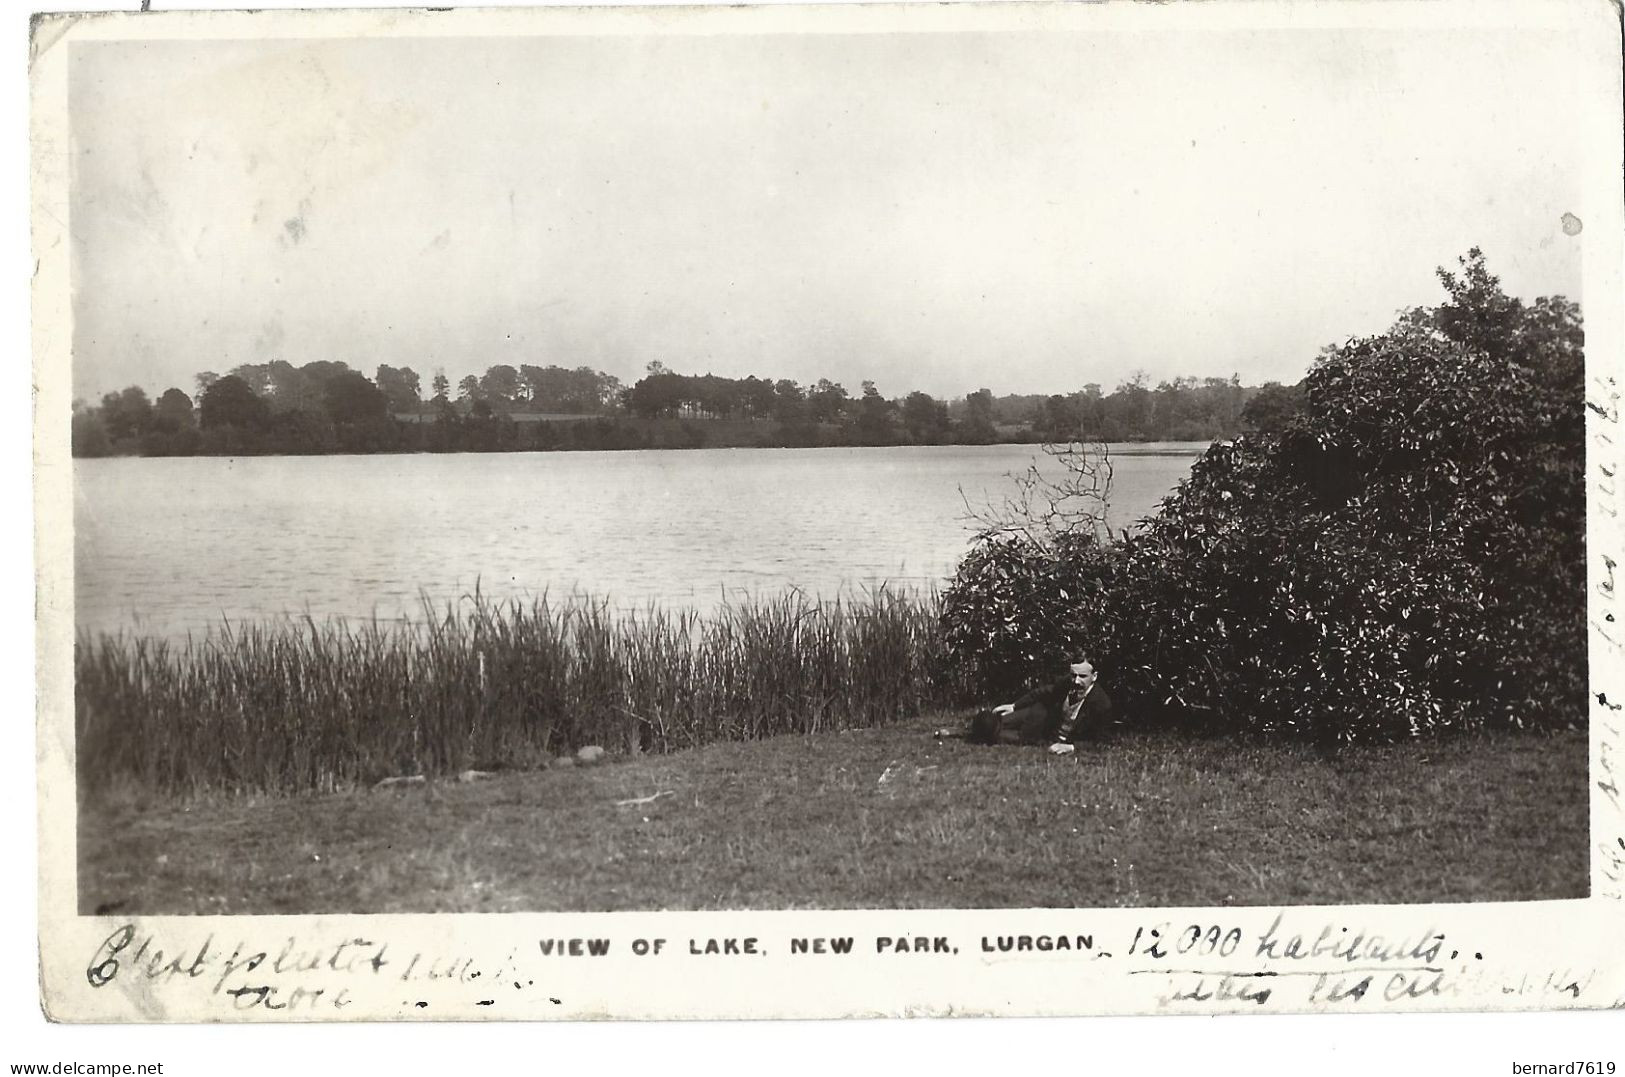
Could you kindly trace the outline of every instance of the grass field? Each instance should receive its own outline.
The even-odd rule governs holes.
[[[884,728],[783,737],[611,761],[599,767],[506,773],[476,782],[438,781],[350,793],[141,802],[142,794],[109,795],[80,809],[80,911],[126,914],[385,912],[855,907],[1059,907],[1502,900],[1577,897],[1587,894],[1586,735],[1462,737],[1445,743],[1362,748],[1327,757],[1301,746],[1127,735],[1062,758],[1031,748],[978,748],[929,736],[939,717]]]

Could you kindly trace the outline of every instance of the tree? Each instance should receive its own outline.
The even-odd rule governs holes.
[[[212,382],[201,396],[199,404],[199,424],[205,430],[230,427],[246,430],[263,430],[269,419],[269,408],[264,400],[254,393],[247,383],[235,375],[229,375]]]
[[[1482,251],[1475,246],[1458,259],[1459,273],[1440,268],[1435,272],[1450,296],[1450,302],[1433,311],[1434,324],[1445,337],[1500,359],[1518,347],[1521,326],[1525,316],[1523,303],[1501,291],[1499,279],[1488,271]]]
[[[681,410],[694,396],[691,378],[667,372],[649,374],[635,383],[627,393],[627,409],[636,415],[646,418],[671,415]]]
[[[994,409],[992,393],[989,389],[983,388],[966,396],[966,417],[961,426],[961,440],[969,444],[990,444],[997,439],[997,431],[994,422]]]
[[[767,419],[773,415],[776,399],[773,381],[751,375],[739,382],[738,404],[750,418]]]
[[[436,370],[432,383],[433,395],[430,402],[437,423],[444,427],[457,422],[460,417],[450,398],[450,382],[443,368]]]
[[[788,379],[780,379],[773,383],[773,415],[776,420],[782,423],[798,422],[804,418],[806,413],[804,392],[795,381]]]
[[[913,391],[905,398],[901,410],[903,424],[911,439],[918,444],[938,444],[946,438],[949,425],[946,405],[921,391]]]
[[[505,364],[492,365],[479,380],[481,397],[494,405],[511,405],[522,393],[522,385],[518,372],[513,366]]]
[[[1039,412],[1033,423],[1033,433],[1046,443],[1068,443],[1080,438],[1082,431],[1079,402],[1072,398],[1057,394],[1048,397],[1040,404]]]
[[[1277,434],[1283,431],[1305,411],[1306,397],[1302,383],[1286,387],[1278,382],[1271,381],[1266,383],[1257,390],[1242,409],[1240,419],[1251,430],[1262,433]]]
[[[387,417],[389,404],[385,395],[369,380],[357,372],[346,371],[329,377],[324,388],[324,410],[335,424],[367,423]]]
[[[807,415],[811,421],[819,423],[834,423],[840,421],[848,402],[848,394],[844,387],[825,378],[818,381],[806,394]]]
[[[556,412],[561,410],[558,405],[562,387],[559,378],[563,368],[555,366],[540,367],[523,363],[517,370],[531,408],[543,412]]]
[[[154,425],[168,432],[192,428],[195,420],[193,402],[183,391],[177,388],[169,388],[161,395],[154,409]]]
[[[533,409],[544,412],[575,414],[597,414],[613,406],[620,394],[619,380],[586,366],[568,369],[555,365],[544,366],[522,365],[519,369],[519,377]]]
[[[99,410],[85,407],[83,401],[75,401],[72,413],[71,428],[71,454],[75,457],[97,457],[109,455],[113,449]]]
[[[260,394],[266,396],[274,413],[316,409],[320,403],[320,386],[312,383],[310,378],[285,360],[275,360],[267,365],[269,377],[268,392]]]
[[[136,386],[130,386],[120,392],[106,394],[102,399],[101,406],[102,420],[108,435],[115,441],[139,436],[147,430],[152,420],[153,410],[145,391]]]
[[[620,381],[617,377],[601,372],[597,372],[596,398],[599,412],[606,412],[611,411],[618,407],[622,394],[622,386]]]
[[[874,382],[865,380],[862,384],[863,394],[858,403],[856,426],[860,437],[867,442],[881,444],[890,442],[894,437],[894,420],[896,405],[882,396]]]
[[[1115,392],[1103,400],[1102,434],[1109,441],[1125,441],[1146,440],[1150,438],[1155,416],[1155,401],[1153,393],[1146,385],[1146,374],[1137,370],[1128,381],[1119,384]]]
[[[266,397],[272,394],[272,382],[269,362],[258,364],[241,364],[233,368],[229,373],[244,382],[257,396]]]
[[[730,418],[739,410],[741,402],[741,383],[708,373],[692,381],[695,390],[690,401],[697,406],[697,410],[714,418]]]
[[[324,412],[326,407],[328,383],[337,376],[354,373],[348,365],[341,361],[316,360],[305,364],[298,370],[297,397],[288,401],[295,409],[315,413]]]
[[[471,374],[463,377],[458,384],[458,396],[460,400],[474,401],[482,398],[482,391],[479,378]]]
[[[400,413],[412,413],[417,411],[421,403],[419,375],[409,367],[397,368],[381,363],[376,370],[375,385],[386,397],[390,410]]]
[[[199,397],[213,384],[221,378],[217,372],[207,370],[197,373],[194,377],[197,393]]]

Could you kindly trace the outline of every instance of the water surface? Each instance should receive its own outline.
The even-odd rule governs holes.
[[[935,447],[223,458],[121,458],[75,460],[76,620],[81,627],[181,638],[215,631],[224,623],[295,615],[396,618],[418,614],[422,594],[440,606],[475,590],[500,599],[586,592],[625,607],[655,603],[704,609],[741,594],[770,595],[792,587],[826,597],[884,583],[896,587],[939,584],[950,576],[968,541],[965,498],[979,505],[1010,493],[1009,473],[1023,471],[1038,453],[1036,446],[939,446]],[[1111,523],[1120,527],[1146,515],[1187,475],[1201,444],[1115,446]]]

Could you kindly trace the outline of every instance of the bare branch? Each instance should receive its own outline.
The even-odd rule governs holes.
[[[1113,468],[1108,447],[1102,442],[1045,443],[1040,450],[1060,468],[1061,474],[1051,478],[1035,459],[1022,474],[1008,473],[1014,491],[995,504],[990,498],[980,509],[973,505],[960,487],[961,497],[966,506],[965,518],[979,540],[1006,536],[1041,547],[1052,545],[1060,536],[1086,532],[1109,542],[1116,537],[1108,521]]]

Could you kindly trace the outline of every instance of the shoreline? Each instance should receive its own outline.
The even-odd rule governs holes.
[[[727,444],[595,447],[591,446],[523,447],[442,451],[424,448],[364,451],[294,452],[272,451],[263,452],[125,453],[72,455],[73,460],[284,458],[291,459],[318,457],[408,457],[426,456],[547,455],[558,453],[685,453],[735,451],[790,451],[978,449],[1009,447],[1028,448],[1038,452],[1048,441],[998,441],[984,444],[962,443],[900,444],[830,444],[796,445]],[[1158,441],[1104,443],[1113,457],[1199,457],[1215,442],[1232,440],[1239,435],[1202,441],[1176,442]],[[1085,441],[1086,446],[1103,443]]]

